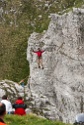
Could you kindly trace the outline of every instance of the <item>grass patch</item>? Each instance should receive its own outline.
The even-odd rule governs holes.
[[[34,115],[18,116],[16,115],[7,115],[5,118],[5,123],[6,121],[7,125],[69,125],[64,123],[57,121],[53,121],[42,118],[40,118]]]

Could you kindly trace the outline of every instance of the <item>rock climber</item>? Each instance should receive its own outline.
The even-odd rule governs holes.
[[[19,83],[23,88],[25,86],[24,81],[24,79],[22,79]]]
[[[37,60],[38,68],[40,68],[44,69],[42,57],[42,53],[46,51],[45,50],[41,50],[39,47],[37,51],[34,51],[32,48],[32,52],[33,52],[37,54]]]

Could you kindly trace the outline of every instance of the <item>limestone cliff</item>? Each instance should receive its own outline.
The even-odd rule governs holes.
[[[1,100],[3,95],[6,94],[8,95],[10,100],[12,103],[16,100],[18,96],[20,96],[24,97],[24,92],[25,94],[24,89],[22,86],[15,82],[5,79],[5,80],[0,81],[0,102]]]
[[[33,102],[32,101],[32,106],[38,110],[41,114],[50,119],[58,119],[64,122],[70,122],[70,123],[74,122],[74,119],[77,113],[83,112],[84,87],[84,10],[82,9],[78,9],[74,8],[72,12],[67,13],[63,15],[51,14],[51,21],[49,25],[48,30],[46,31],[41,34],[35,33],[31,34],[31,35],[28,41],[27,58],[30,64],[30,74],[31,78],[29,79],[28,84],[30,84],[30,89],[32,94]],[[41,49],[45,49],[47,50],[43,53],[43,57],[44,69],[38,69],[36,61],[36,54],[32,53],[31,49],[32,47],[35,51],[39,47],[43,48]]]

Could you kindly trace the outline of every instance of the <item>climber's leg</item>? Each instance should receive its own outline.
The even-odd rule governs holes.
[[[42,58],[40,58],[40,64],[42,67],[42,69],[44,69],[43,62]]]
[[[40,59],[38,57],[37,60],[38,68],[40,68]]]

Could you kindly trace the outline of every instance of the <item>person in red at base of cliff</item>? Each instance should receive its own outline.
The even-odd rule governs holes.
[[[14,104],[13,103],[13,108],[15,108],[15,110],[14,114],[21,115],[26,115],[26,111],[25,110],[27,107],[26,103],[25,105],[23,100],[22,97],[18,97],[18,98]]]
[[[42,53],[46,51],[45,50],[41,50],[39,47],[37,51],[32,50],[32,52],[36,53],[37,55],[37,59],[38,67],[39,69],[42,65],[42,69],[44,69],[42,58]]]

